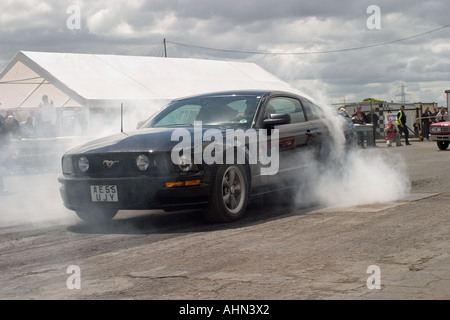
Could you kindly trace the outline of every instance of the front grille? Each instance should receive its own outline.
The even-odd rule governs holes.
[[[448,126],[445,126],[441,127],[441,132],[450,132],[450,127]]]
[[[136,165],[136,159],[139,155],[145,153],[110,153],[106,154],[91,154],[93,155],[86,154],[72,157],[74,166],[75,167],[77,176],[86,176],[94,178],[108,178],[133,177],[145,175],[150,176],[154,176],[159,174],[160,170],[157,165],[155,157],[150,154],[146,154],[149,158],[150,164],[147,170],[143,172],[138,169]],[[84,173],[80,171],[77,164],[78,160],[82,155],[89,160],[89,167],[88,171]]]

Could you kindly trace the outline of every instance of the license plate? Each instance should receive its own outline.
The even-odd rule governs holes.
[[[92,202],[118,202],[118,197],[117,186],[115,185],[92,185],[94,186],[90,186],[91,194],[91,198]]]

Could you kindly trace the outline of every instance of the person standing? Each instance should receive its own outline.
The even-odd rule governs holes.
[[[436,120],[436,118],[437,114],[438,116],[439,110],[437,106],[436,107],[435,105],[434,110],[432,114],[433,118],[431,119],[430,124],[438,122]]]
[[[9,111],[10,112],[7,112],[6,118],[4,121],[4,127],[10,139],[13,138],[20,138],[20,128],[18,120],[14,117],[13,113]]]
[[[405,108],[403,104],[400,108],[399,112],[397,114],[396,120],[396,124],[399,130],[400,136],[400,141],[403,133],[405,136],[405,141],[406,145],[411,145],[411,143],[409,141],[409,135],[408,128],[406,124],[406,119]]]
[[[41,122],[42,132],[44,137],[48,138],[49,137],[55,137],[55,132],[56,127],[57,114],[55,106],[53,105],[53,101],[49,101],[47,95],[42,96],[42,102],[39,106]]]
[[[443,122],[448,121],[448,115],[444,107],[441,107],[440,111],[437,113],[436,118],[436,122]]]
[[[423,137],[429,140],[429,129],[431,121],[432,113],[430,110],[431,109],[427,106],[425,110],[422,114],[421,117],[422,117],[423,133]]]
[[[370,115],[368,116],[369,120],[372,125],[373,133],[373,146],[376,146],[376,143],[377,129],[379,117],[376,112],[376,109],[372,107]]]
[[[362,109],[361,105],[358,105],[356,110],[352,115],[351,119],[355,125],[365,125],[368,121],[366,114],[362,111]],[[365,132],[361,131],[357,131],[358,144],[361,148],[365,148]]]
[[[361,105],[358,105],[356,111],[353,113],[352,118],[358,119],[361,123],[362,124],[366,124],[368,121],[366,114],[362,111],[362,109]]]
[[[26,120],[20,123],[20,127],[21,133],[22,138],[31,139],[37,138],[37,128],[36,121],[32,112],[26,119]]]

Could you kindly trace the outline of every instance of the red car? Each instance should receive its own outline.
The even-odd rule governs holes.
[[[450,121],[446,121],[444,122],[440,122],[431,124],[430,127],[430,137],[432,141],[436,141],[439,149],[441,150],[445,150],[448,148],[450,141]]]

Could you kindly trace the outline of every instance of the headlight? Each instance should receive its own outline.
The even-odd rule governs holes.
[[[441,127],[437,126],[432,126],[431,128],[431,132],[438,133],[442,132],[441,131]]]
[[[193,166],[193,162],[192,159],[189,158],[183,155],[183,156],[180,157],[178,161],[178,166],[181,171],[186,172],[191,170]]]
[[[145,155],[139,155],[136,159],[136,164],[137,168],[141,171],[146,171],[149,166],[149,158]]]
[[[78,163],[78,168],[79,168],[81,172],[86,173],[89,168],[89,162],[87,158],[83,156],[79,158]]]
[[[71,174],[73,173],[72,158],[71,156],[63,156],[62,161],[62,170],[63,174]]]

